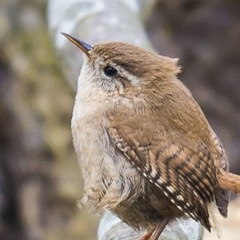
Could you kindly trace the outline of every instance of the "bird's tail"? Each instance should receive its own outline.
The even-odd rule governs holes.
[[[220,172],[218,176],[219,187],[223,189],[229,190],[236,193],[240,193],[240,176],[229,172],[227,172],[222,169],[220,169]]]

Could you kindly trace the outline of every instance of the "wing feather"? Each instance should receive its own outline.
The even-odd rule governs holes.
[[[211,227],[209,220],[208,203],[213,202],[215,197],[220,212],[225,215],[228,201],[227,192],[218,191],[217,171],[221,168],[227,168],[227,160],[222,145],[209,125],[202,111],[187,89],[183,86],[181,82],[176,79],[167,85],[161,86],[165,90],[152,91],[146,97],[148,104],[134,105],[134,112],[129,106],[117,107],[113,112],[109,114],[109,123],[108,128],[109,134],[116,146],[136,168],[143,177],[154,184],[182,211],[194,219],[200,221],[209,231]],[[158,91],[164,93],[162,96],[158,95]]]
[[[204,181],[202,175],[196,166],[192,163],[196,157],[189,149],[177,146],[174,144],[168,145],[166,141],[162,151],[156,151],[155,147],[150,145],[143,147],[144,146],[139,147],[130,144],[126,139],[126,138],[119,133],[116,128],[109,128],[109,133],[116,146],[136,168],[144,178],[156,185],[180,210],[194,219],[201,222],[207,229],[210,229],[209,216],[207,208],[207,203],[213,201],[213,187],[211,182],[209,180],[209,185]],[[210,171],[207,166],[206,164],[206,171]],[[135,135],[127,136],[133,138]],[[172,152],[174,148],[176,152]]]

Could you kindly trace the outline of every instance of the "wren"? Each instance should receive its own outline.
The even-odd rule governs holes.
[[[67,34],[62,34],[83,51],[84,61],[78,81],[78,86],[71,124],[74,146],[81,166],[84,182],[85,201],[89,203],[97,210],[109,209],[130,226],[135,229],[145,229],[146,233],[141,239],[156,240],[169,222],[181,217],[189,217],[201,223],[209,232],[212,227],[210,219],[209,208],[210,204],[216,204],[221,215],[226,217],[230,191],[240,192],[240,177],[228,172],[228,160],[221,142],[210,126],[204,114],[190,92],[176,76],[180,72],[180,68],[177,64],[177,60],[152,53],[130,44],[118,42],[111,42],[91,46]]]

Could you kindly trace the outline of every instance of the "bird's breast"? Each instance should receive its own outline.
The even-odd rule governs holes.
[[[84,198],[94,206],[99,209],[106,207],[113,208],[130,195],[139,194],[143,191],[143,181],[136,169],[128,162],[123,154],[116,150],[116,149],[109,137],[107,130],[107,126],[108,122],[104,113],[97,110],[93,111],[90,109],[83,109],[87,112],[82,113],[77,109],[75,108],[73,113],[72,124],[72,131],[74,146],[78,157],[84,180],[84,191],[87,198]]]

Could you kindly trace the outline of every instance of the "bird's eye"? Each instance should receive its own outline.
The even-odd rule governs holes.
[[[118,73],[117,69],[115,69],[115,68],[110,66],[106,66],[103,70],[104,70],[104,74],[108,77],[113,77],[117,75]]]

